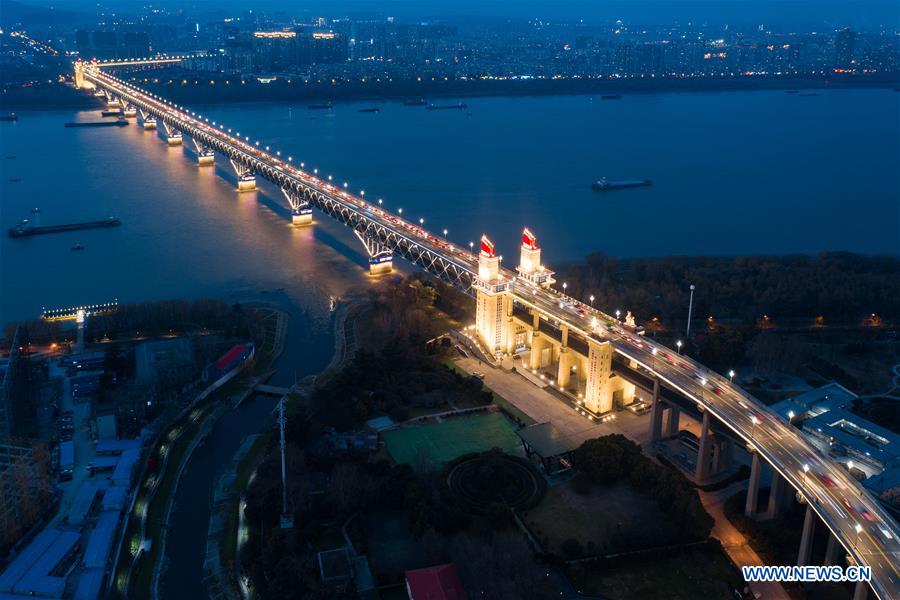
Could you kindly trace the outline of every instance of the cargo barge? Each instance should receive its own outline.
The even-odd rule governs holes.
[[[440,110],[461,109],[465,109],[469,107],[465,104],[461,102],[453,105],[428,105],[425,110]]]
[[[626,180],[612,181],[608,180],[604,177],[592,184],[592,189],[596,191],[609,191],[619,189],[648,186],[652,185],[652,180]]]
[[[380,112],[380,108],[376,107],[372,107],[374,108],[366,108],[358,109],[359,114],[360,113],[376,113]]]
[[[65,124],[65,128],[79,128],[102,127],[121,127],[129,125],[124,119],[119,119],[115,121],[89,122],[70,122]]]
[[[329,110],[333,108],[333,104],[330,102],[322,104],[313,104],[306,106],[310,110]]]
[[[113,227],[121,225],[120,219],[111,217],[102,220],[88,222],[46,226],[33,226],[26,220],[15,227],[9,229],[7,234],[11,237],[23,237],[46,234],[88,229]]]

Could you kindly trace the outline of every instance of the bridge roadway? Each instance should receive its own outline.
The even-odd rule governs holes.
[[[669,349],[625,330],[616,319],[554,290],[542,288],[516,277],[516,272],[503,267],[502,274],[509,282],[509,291],[517,303],[535,309],[588,340],[610,343],[616,352],[632,360],[722,422],[787,480],[801,495],[857,564],[872,567],[871,586],[881,600],[900,598],[900,528],[887,512],[845,469],[822,456],[796,428],[726,378]],[[424,229],[288,163],[233,135],[182,107],[178,107],[100,70],[99,65],[84,64],[85,79],[153,114],[184,133],[216,149],[279,186],[287,188],[345,224],[366,235],[374,236],[392,250],[442,279],[468,290],[478,271],[478,256]]]

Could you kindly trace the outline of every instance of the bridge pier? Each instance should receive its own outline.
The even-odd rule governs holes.
[[[369,257],[369,269],[371,274],[377,274],[390,273],[392,270],[392,251],[386,246],[382,244],[377,240],[357,231],[354,231],[355,236],[363,243]]]
[[[209,147],[202,144],[195,139],[191,137],[197,156],[198,166],[210,166],[215,164],[215,152]]]
[[[805,515],[797,561],[797,566],[804,566],[809,563],[815,527],[815,521],[816,517],[811,507],[808,503]]]
[[[251,170],[243,165],[237,163],[232,159],[229,160],[237,176],[237,190],[240,192],[256,190],[256,179]]]
[[[561,345],[559,353],[559,357],[557,375],[557,383],[561,391],[570,386],[571,377],[571,357],[568,346],[568,338],[569,330],[567,326],[562,325],[560,329],[561,331]]]
[[[126,118],[135,118],[137,114],[137,110],[135,106],[128,103],[125,103],[123,110],[123,116]]]
[[[762,466],[758,452],[753,451],[752,458],[751,471],[748,482],[748,488],[745,506],[745,516],[752,518],[756,517],[758,502],[758,497],[760,478]]]
[[[651,404],[650,429],[650,435],[651,443],[656,443],[661,439],[662,431],[663,406],[659,397],[660,389],[660,382],[658,378],[654,378],[653,385],[653,392]]]
[[[282,187],[282,192],[288,201],[292,212],[292,224],[296,226],[303,226],[312,224],[312,210],[309,203],[306,199],[292,191]]]
[[[142,110],[140,110],[138,116],[138,123],[142,124],[144,130],[155,130],[157,126],[157,120],[153,115]]]
[[[773,470],[772,476],[767,511],[761,517],[766,520],[779,516],[790,499],[790,487],[782,476],[778,472]]]
[[[695,470],[695,478],[697,482],[701,484],[705,482],[709,474],[711,448],[710,415],[708,411],[703,411],[700,439]]]
[[[680,409],[674,406],[670,406],[666,433],[667,437],[671,437],[677,435],[680,429]]]
[[[163,127],[162,130],[166,141],[169,146],[182,145],[182,133],[164,121],[162,123]]]

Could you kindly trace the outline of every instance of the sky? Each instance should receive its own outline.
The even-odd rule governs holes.
[[[755,23],[770,25],[803,25],[823,23],[856,26],[900,26],[900,2],[877,0],[635,0],[622,1],[582,0],[423,0],[416,1],[376,0],[157,0],[151,3],[134,0],[25,0],[28,4],[91,12],[96,12],[98,6],[122,12],[151,4],[171,9],[182,8],[195,13],[222,10],[235,12],[250,9],[265,11],[282,11],[293,15],[314,14],[333,16],[358,12],[376,12],[406,20],[415,20],[446,16],[496,17],[521,19],[570,20],[584,19],[589,22],[604,22],[619,18],[647,24],[689,20],[714,22]]]

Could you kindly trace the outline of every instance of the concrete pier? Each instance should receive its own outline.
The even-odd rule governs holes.
[[[246,174],[239,177],[238,182],[238,191],[242,192],[249,191],[256,191],[256,178],[251,174]]]
[[[292,224],[296,226],[304,226],[312,224],[312,214],[311,209],[306,208],[305,211],[302,209],[298,211],[292,211]]]

